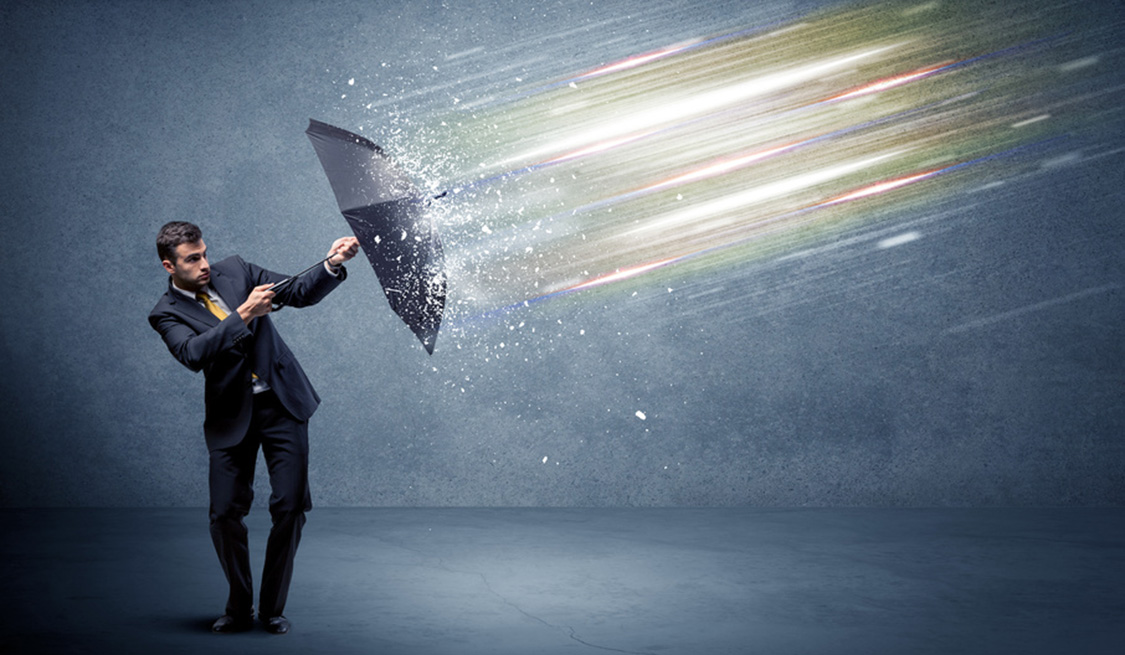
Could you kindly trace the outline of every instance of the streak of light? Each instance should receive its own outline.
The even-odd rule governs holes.
[[[681,229],[687,225],[712,216],[720,215],[750,205],[797,192],[862,170],[902,154],[903,150],[879,155],[842,164],[791,177],[733,194],[649,221],[625,233],[631,235],[650,232],[658,230]],[[842,197],[824,204],[847,201],[851,197]]]
[[[610,121],[600,126],[509,159],[502,163],[542,159],[554,153],[575,150],[591,144],[620,138],[621,135],[674,123],[691,117],[709,113],[730,105],[800,85],[890,51],[901,44],[896,44],[863,50],[846,55],[784,70],[698,94],[651,109],[636,112],[621,119]]]
[[[706,38],[695,38],[645,54],[633,56],[588,72],[543,86],[521,95],[525,97],[582,81],[635,68],[673,55],[682,54],[689,51],[738,39],[775,27],[780,23],[774,22],[760,26],[743,29]],[[777,30],[772,34],[777,35],[802,27],[804,24],[796,24]]]
[[[948,335],[962,332],[992,324],[1059,305],[1069,303],[1090,296],[1118,290],[1121,286],[1115,282],[1103,285],[1089,288],[1001,313],[967,322],[944,330],[942,334]]]
[[[631,278],[678,261],[680,257],[675,257],[617,270],[612,273],[603,275],[555,292],[560,293],[579,291]]]
[[[879,182],[833,198],[818,204],[817,207],[825,207],[880,194],[932,177],[950,168],[946,167],[912,175]]]
[[[826,99],[821,102],[839,102],[895,88],[930,76],[954,66],[957,62],[937,65],[873,82]]]
[[[765,159],[823,139],[853,131],[867,125],[859,125],[821,136],[730,159],[724,159],[695,170],[622,195],[613,200],[618,200],[730,172]],[[954,62],[932,66],[870,83],[849,91],[800,107],[797,111],[822,104],[840,102],[899,87],[955,67],[963,62]],[[528,166],[521,170],[502,174],[506,176],[602,153],[650,137],[660,130],[649,130],[607,140]],[[1043,116],[1012,126],[1019,127],[1048,117]],[[875,124],[881,121],[873,121],[868,124]]]
[[[782,222],[798,215],[850,201],[869,197],[903,187],[961,167],[974,162],[965,162],[867,186],[829,200],[778,215],[755,223],[757,225]],[[609,274],[601,275],[581,283],[575,284],[534,299],[536,300],[582,290],[634,277],[653,270],[745,243],[748,239],[757,238],[751,237],[733,240],[673,257],[625,268]],[[876,160],[887,158],[900,153],[893,153],[853,163],[856,168],[872,164]],[[897,245],[919,238],[918,232],[911,232],[894,239],[904,239],[890,244]],[[892,242],[892,238],[883,242]]]
[[[529,167],[525,170],[530,170],[541,167],[573,160],[595,154],[602,153],[617,147],[623,145],[645,138],[654,132],[650,132],[636,133],[622,137],[603,141],[547,160]]]
[[[792,150],[810,141],[806,140],[751,153],[731,159],[722,160],[683,174],[667,179],[637,190],[635,193],[645,193],[683,184],[718,175],[725,174],[776,155]]]
[[[1023,120],[1012,124],[1012,128],[1020,128],[1046,120],[1050,119],[1050,114],[1043,114],[1029,119]]]
[[[580,81],[633,68],[683,52],[701,43],[703,39],[694,39],[692,40],[648,53],[628,58],[593,70],[568,80],[567,83]]]
[[[918,240],[922,235],[916,231],[910,231],[898,235],[880,240],[875,246],[879,249],[886,249],[895,247]]]

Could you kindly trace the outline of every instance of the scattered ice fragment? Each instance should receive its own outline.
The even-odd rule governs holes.
[[[642,420],[646,420],[646,414],[642,411],[638,410],[635,414],[638,419]]]
[[[348,81],[348,85],[350,86],[354,86],[355,82],[354,78],[350,78]]]
[[[547,463],[549,458],[547,457],[549,456],[544,456],[542,460],[542,463]]]

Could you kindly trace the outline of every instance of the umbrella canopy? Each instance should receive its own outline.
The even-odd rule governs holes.
[[[334,126],[311,119],[306,133],[310,139],[334,192],[340,210],[348,222],[379,279],[391,307],[413,331],[428,352],[432,354],[442,318],[447,288],[442,246],[437,230],[425,211],[428,200],[404,173],[400,171],[378,145],[363,137]]]

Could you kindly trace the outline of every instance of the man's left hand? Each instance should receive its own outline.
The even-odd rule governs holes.
[[[357,237],[343,237],[336,240],[328,252],[328,258],[327,262],[332,268],[336,268],[345,262],[351,259],[357,254],[359,247],[359,243]]]

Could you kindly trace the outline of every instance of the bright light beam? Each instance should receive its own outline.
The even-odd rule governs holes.
[[[572,151],[600,142],[616,140],[631,133],[677,122],[691,117],[709,113],[726,106],[809,82],[830,73],[894,49],[898,44],[865,50],[840,57],[761,76],[740,83],[698,94],[651,109],[636,112],[623,118],[506,160],[502,164],[506,165],[514,162],[550,158],[552,153]]]
[[[675,231],[681,237],[690,224],[698,231],[702,228],[709,229],[717,225],[714,221],[704,224],[704,220],[755,204],[787,195],[857,172],[901,154],[905,151],[896,151],[835,166],[791,177],[733,194],[649,221],[623,234],[628,237],[657,232]]]

